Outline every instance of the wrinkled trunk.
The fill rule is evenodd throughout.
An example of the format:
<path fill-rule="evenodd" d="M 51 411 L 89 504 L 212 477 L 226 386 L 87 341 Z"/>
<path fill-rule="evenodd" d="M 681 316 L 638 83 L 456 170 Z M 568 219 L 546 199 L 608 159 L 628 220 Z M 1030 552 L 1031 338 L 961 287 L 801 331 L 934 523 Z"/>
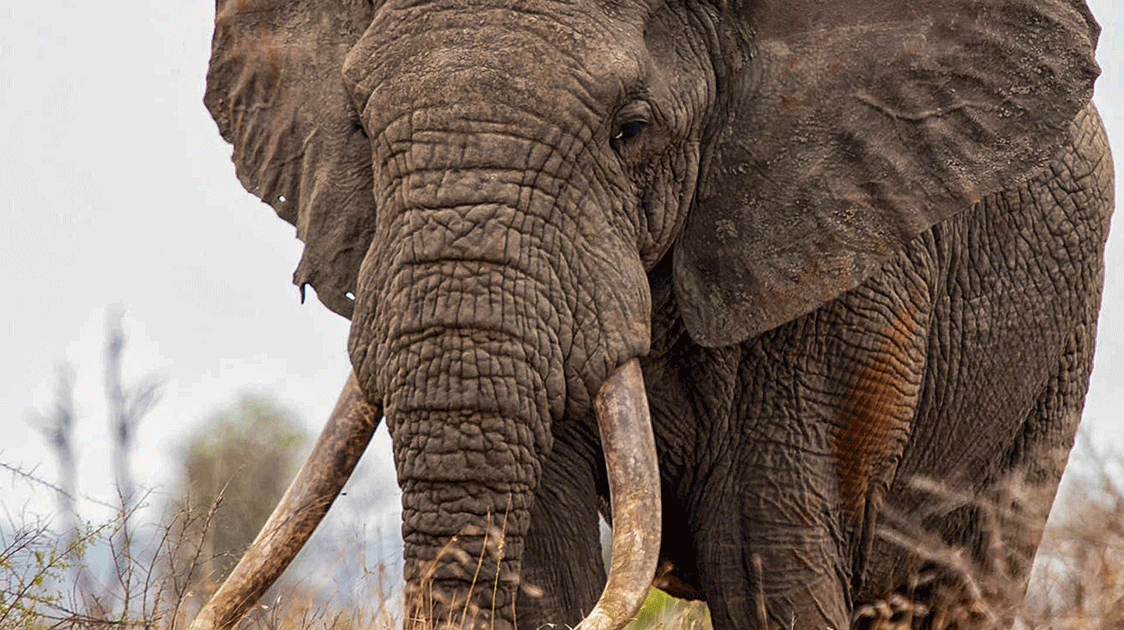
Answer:
<path fill-rule="evenodd" d="M 353 327 L 352 348 L 361 375 L 376 378 L 378 391 L 385 392 L 386 412 L 402 494 L 408 608 L 411 620 L 464 627 L 487 626 L 503 629 L 514 624 L 514 603 L 529 512 L 540 473 L 540 459 L 550 452 L 550 421 L 560 413 L 565 394 L 561 344 L 544 320 L 563 320 L 551 298 L 560 295 L 557 278 L 534 239 L 516 229 L 523 213 L 509 205 L 475 203 L 434 209 L 424 204 L 397 214 L 395 247 L 366 264 L 373 265 L 376 300 L 358 302 L 359 325 Z M 428 174 L 413 174 L 402 183 L 407 195 L 425 185 Z M 365 336 L 371 329 L 377 333 L 370 341 Z M 462 184 L 471 175 L 458 175 Z"/>
<path fill-rule="evenodd" d="M 439 335 L 439 339 L 402 350 L 408 364 L 422 357 L 433 357 L 428 363 L 398 372 L 397 385 L 388 396 L 388 423 L 394 439 L 394 449 L 402 495 L 408 607 L 411 619 L 463 627 L 508 627 L 512 622 L 524 537 L 529 525 L 529 511 L 539 476 L 539 461 L 548 447 L 549 422 L 540 406 L 544 398 L 543 376 L 532 371 L 515 342 L 482 340 L 476 335 L 460 331 Z"/>

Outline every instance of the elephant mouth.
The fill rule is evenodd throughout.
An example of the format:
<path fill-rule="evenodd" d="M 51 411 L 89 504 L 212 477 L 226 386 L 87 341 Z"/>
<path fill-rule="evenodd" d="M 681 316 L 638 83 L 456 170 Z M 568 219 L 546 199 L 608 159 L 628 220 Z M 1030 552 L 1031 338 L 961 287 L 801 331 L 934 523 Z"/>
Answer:
<path fill-rule="evenodd" d="M 627 624 L 639 609 L 655 574 L 661 538 L 660 483 L 656 451 L 643 378 L 637 358 L 619 367 L 602 385 L 594 401 L 608 476 L 612 507 L 612 562 L 604 592 L 590 613 L 577 627 L 581 630 L 617 630 Z M 353 373 L 349 378 L 328 421 L 301 470 L 242 559 L 192 623 L 191 630 L 207 630 L 233 627 L 282 573 L 309 538 L 348 479 L 382 417 L 382 406 L 365 398 Z"/>

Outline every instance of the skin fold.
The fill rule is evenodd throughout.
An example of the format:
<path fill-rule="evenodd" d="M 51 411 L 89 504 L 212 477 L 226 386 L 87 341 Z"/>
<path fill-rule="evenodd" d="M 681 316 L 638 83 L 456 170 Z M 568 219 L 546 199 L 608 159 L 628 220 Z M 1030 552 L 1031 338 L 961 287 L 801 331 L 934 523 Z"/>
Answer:
<path fill-rule="evenodd" d="M 348 347 L 363 402 L 381 410 L 391 434 L 402 497 L 409 624 L 532 630 L 548 623 L 575 625 L 591 612 L 605 583 L 597 519 L 611 516 L 606 462 L 636 459 L 635 447 L 610 447 L 594 399 L 636 358 L 646 391 L 659 474 L 660 586 L 680 596 L 706 599 L 715 628 L 844 628 L 862 604 L 890 595 L 929 565 L 884 526 L 925 534 L 984 562 L 990 527 L 977 505 L 961 504 L 936 513 L 919 477 L 973 497 L 993 497 L 1014 478 L 1047 498 L 1021 506 L 1003 528 L 1016 578 L 1027 574 L 1055 490 L 1079 421 L 1091 365 L 1113 188 L 1108 145 L 1091 99 L 1098 28 L 1082 2 L 1071 0 L 909 3 L 550 1 L 414 1 L 219 0 L 207 102 L 246 186 L 294 225 L 307 247 L 293 280 L 353 323 Z M 617 524 L 622 537 L 640 526 Z"/>

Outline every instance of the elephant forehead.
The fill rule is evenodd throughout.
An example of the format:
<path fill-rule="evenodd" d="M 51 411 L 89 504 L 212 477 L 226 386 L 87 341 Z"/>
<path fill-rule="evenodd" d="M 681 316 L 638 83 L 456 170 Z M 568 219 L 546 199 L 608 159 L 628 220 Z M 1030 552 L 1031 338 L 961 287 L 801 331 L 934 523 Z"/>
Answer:
<path fill-rule="evenodd" d="M 554 14 L 535 13 L 506 7 L 478 7 L 468 12 L 462 7 L 396 7 L 387 5 L 376 16 L 370 28 L 348 55 L 343 70 L 354 100 L 368 118 L 368 125 L 387 122 L 403 112 L 421 107 L 459 105 L 478 107 L 493 103 L 551 117 L 567 112 L 592 113 L 601 118 L 627 87 L 636 84 L 644 71 L 642 59 L 643 39 L 642 24 L 628 24 L 614 20 L 598 20 L 576 11 Z"/>

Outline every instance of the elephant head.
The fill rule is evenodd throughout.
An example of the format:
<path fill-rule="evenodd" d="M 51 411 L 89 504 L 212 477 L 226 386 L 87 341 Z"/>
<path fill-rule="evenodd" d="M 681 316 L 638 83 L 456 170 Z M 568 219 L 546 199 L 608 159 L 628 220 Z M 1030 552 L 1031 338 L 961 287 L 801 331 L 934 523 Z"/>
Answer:
<path fill-rule="evenodd" d="M 914 237 L 984 196 L 1031 177 L 1052 159 L 1071 121 L 1091 96 L 1097 28 L 1081 0 L 790 1 L 446 0 L 219 0 L 205 102 L 229 143 L 242 184 L 295 226 L 306 247 L 293 281 L 352 322 L 349 348 L 355 376 L 308 463 L 262 534 L 195 627 L 228 626 L 278 574 L 329 505 L 381 414 L 387 417 L 402 491 L 407 583 L 416 589 L 427 574 L 432 581 L 415 613 L 437 623 L 473 625 L 460 611 L 473 603 L 498 627 L 513 627 L 529 513 L 555 430 L 597 412 L 612 489 L 616 558 L 607 590 L 586 627 L 620 627 L 635 610 L 652 576 L 658 544 L 658 482 L 642 381 L 634 367 L 652 343 L 652 279 L 670 275 L 676 310 L 693 342 L 708 347 L 736 344 L 799 316 L 857 286 Z M 488 553 L 490 526 L 505 522 L 503 554 Z M 474 571 L 500 577 L 493 586 L 473 590 Z M 465 553 L 442 554 L 451 543 Z"/>

